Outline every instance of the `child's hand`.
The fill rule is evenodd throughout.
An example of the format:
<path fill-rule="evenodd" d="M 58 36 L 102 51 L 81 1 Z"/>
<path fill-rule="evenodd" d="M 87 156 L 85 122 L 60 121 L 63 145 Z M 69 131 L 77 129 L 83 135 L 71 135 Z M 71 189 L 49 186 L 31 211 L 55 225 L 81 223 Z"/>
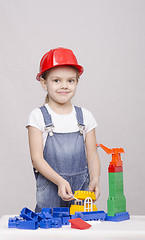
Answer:
<path fill-rule="evenodd" d="M 91 182 L 90 180 L 89 189 L 92 193 L 94 191 L 96 196 L 96 200 L 99 198 L 100 194 L 100 189 L 99 185 L 96 180 L 92 180 Z"/>
<path fill-rule="evenodd" d="M 73 195 L 70 185 L 65 179 L 61 179 L 63 180 L 59 182 L 58 187 L 58 194 L 64 201 L 68 201 L 73 200 L 73 196 L 72 198 Z"/>

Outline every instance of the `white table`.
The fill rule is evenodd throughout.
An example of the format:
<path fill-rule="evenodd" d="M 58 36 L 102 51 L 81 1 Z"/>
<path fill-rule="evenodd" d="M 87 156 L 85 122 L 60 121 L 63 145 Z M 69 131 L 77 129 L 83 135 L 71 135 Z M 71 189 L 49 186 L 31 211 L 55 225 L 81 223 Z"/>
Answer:
<path fill-rule="evenodd" d="M 70 225 L 64 226 L 62 228 L 56 229 L 55 228 L 49 229 L 44 229 L 30 230 L 14 229 L 10 229 L 7 227 L 8 219 L 9 217 L 13 217 L 14 216 L 8 216 L 6 215 L 0 218 L 0 240 L 56 240 L 77 240 L 75 239 L 84 240 L 122 240 L 126 239 L 137 240 L 145 240 L 145 216 L 131 216 L 131 218 L 132 219 L 121 222 L 109 222 L 103 221 L 105 222 L 95 221 L 89 221 L 88 223 L 92 225 L 91 229 L 84 230 L 72 229 Z"/>

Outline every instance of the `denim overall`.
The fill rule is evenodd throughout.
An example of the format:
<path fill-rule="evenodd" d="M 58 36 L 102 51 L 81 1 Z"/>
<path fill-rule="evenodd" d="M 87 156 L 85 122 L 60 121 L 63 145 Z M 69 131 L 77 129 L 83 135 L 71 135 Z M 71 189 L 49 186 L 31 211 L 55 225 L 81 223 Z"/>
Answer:
<path fill-rule="evenodd" d="M 54 125 L 53 125 L 51 116 L 45 106 L 40 108 L 44 118 L 45 125 L 45 129 L 48 133 L 48 134 L 44 148 L 43 154 L 44 158 L 53 169 L 60 175 L 69 182 L 73 193 L 77 190 L 84 190 L 88 190 L 89 181 L 87 161 L 86 156 L 84 139 L 83 135 L 85 128 L 83 121 L 83 116 L 81 108 L 75 106 L 76 116 L 79 128 L 79 131 L 75 132 L 67 133 L 57 133 L 53 132 Z M 40 212 L 42 208 L 51 207 L 68 207 L 74 202 L 70 201 L 63 201 L 58 195 L 58 187 L 54 183 L 47 179 L 34 169 L 36 180 L 36 185 L 37 189 L 36 194 L 36 200 L 37 202 L 35 210 L 36 212 Z"/>

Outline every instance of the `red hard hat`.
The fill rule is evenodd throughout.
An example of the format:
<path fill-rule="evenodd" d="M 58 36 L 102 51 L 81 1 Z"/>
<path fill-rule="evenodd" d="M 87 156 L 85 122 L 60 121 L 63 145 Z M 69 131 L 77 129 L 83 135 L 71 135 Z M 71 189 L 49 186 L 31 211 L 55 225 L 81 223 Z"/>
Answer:
<path fill-rule="evenodd" d="M 61 47 L 59 48 L 53 49 L 46 53 L 42 58 L 40 62 L 40 70 L 36 77 L 36 78 L 39 82 L 41 74 L 47 70 L 56 66 L 64 66 L 62 65 L 75 66 L 79 71 L 79 75 L 81 75 L 82 74 L 84 70 L 82 66 L 78 65 L 77 59 L 76 58 L 74 54 L 70 49 L 62 48 Z"/>

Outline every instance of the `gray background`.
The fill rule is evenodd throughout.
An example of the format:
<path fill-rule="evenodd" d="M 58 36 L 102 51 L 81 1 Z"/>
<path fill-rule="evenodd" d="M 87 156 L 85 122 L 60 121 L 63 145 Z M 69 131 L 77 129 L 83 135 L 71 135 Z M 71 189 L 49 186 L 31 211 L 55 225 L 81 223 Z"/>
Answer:
<path fill-rule="evenodd" d="M 127 210 L 132 214 L 145 214 L 145 148 L 144 144 L 145 132 L 145 113 L 144 109 L 145 97 L 145 1 L 141 0 L 75 0 L 71 1 L 67 0 L 0 0 L 0 76 L 1 80 L 0 95 L 0 170 L 0 214 L 18 214 L 21 209 L 26 206 L 33 210 L 35 205 L 35 184 L 29 152 L 26 125 L 28 115 L 32 109 L 42 105 L 44 101 L 45 95 L 39 84 L 35 79 L 39 66 L 39 61 L 43 54 L 52 48 L 61 47 L 71 48 L 76 55 L 80 64 L 84 67 L 85 71 L 81 78 L 73 103 L 84 107 L 90 110 L 94 115 L 97 121 L 98 125 L 96 132 L 97 136 L 97 141 L 111 148 L 116 147 L 123 147 L 126 153 L 121 155 L 124 165 L 124 190 L 127 201 Z M 99 149 L 99 153 L 102 167 L 101 174 L 101 195 L 97 205 L 99 210 L 106 210 L 108 194 L 108 175 L 107 170 L 111 156 Z"/>

